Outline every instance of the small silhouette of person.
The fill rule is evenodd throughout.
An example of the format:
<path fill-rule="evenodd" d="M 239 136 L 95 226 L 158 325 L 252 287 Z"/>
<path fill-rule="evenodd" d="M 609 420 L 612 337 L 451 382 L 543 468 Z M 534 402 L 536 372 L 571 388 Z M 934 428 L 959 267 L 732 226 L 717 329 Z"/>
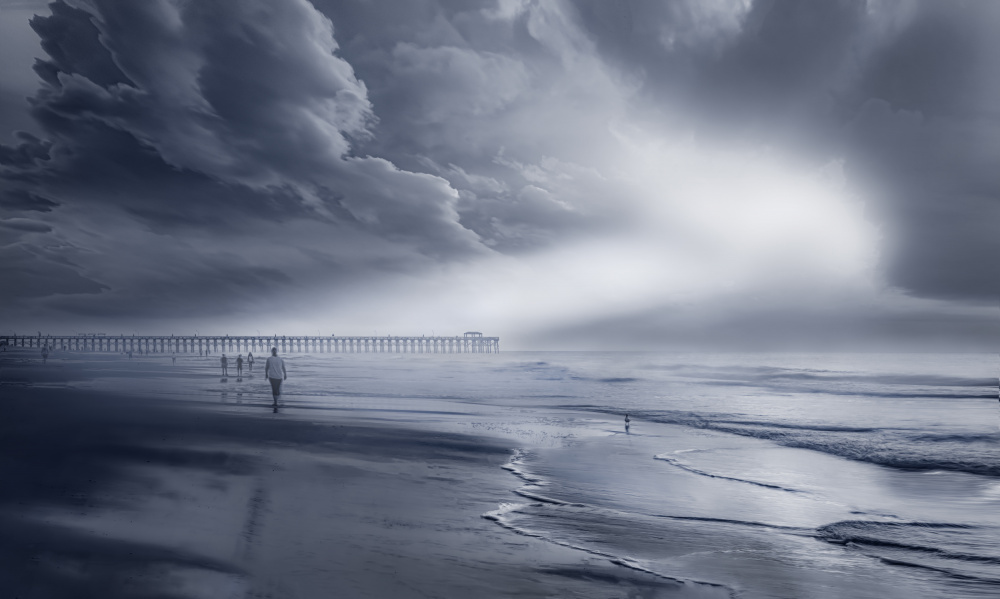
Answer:
<path fill-rule="evenodd" d="M 243 363 L 244 361 L 242 356 L 243 355 L 239 354 L 236 360 L 237 370 L 237 376 L 240 377 L 242 376 Z"/>
<path fill-rule="evenodd" d="M 252 372 L 253 367 L 254 363 L 254 358 L 252 353 L 248 353 L 247 361 L 248 363 L 248 372 Z"/>
<path fill-rule="evenodd" d="M 625 423 L 625 429 L 627 433 L 629 432 L 631 419 L 630 418 L 628 413 L 626 413 L 624 421 Z"/>
<path fill-rule="evenodd" d="M 273 404 L 276 409 L 278 398 L 280 395 L 280 389 L 282 381 L 287 379 L 287 373 L 283 359 L 277 356 L 277 347 L 271 349 L 271 356 L 267 358 L 265 366 L 265 374 L 272 388 Z"/>
<path fill-rule="evenodd" d="M 43 358 L 43 363 L 46 363 L 50 352 L 47 346 L 48 345 L 42 347 L 41 354 Z"/>
<path fill-rule="evenodd" d="M 176 365 L 176 355 L 174 354 L 171 356 L 172 360 L 172 365 Z"/>
<path fill-rule="evenodd" d="M 222 354 L 220 361 L 222 370 L 222 376 L 228 376 L 228 360 L 225 354 Z"/>

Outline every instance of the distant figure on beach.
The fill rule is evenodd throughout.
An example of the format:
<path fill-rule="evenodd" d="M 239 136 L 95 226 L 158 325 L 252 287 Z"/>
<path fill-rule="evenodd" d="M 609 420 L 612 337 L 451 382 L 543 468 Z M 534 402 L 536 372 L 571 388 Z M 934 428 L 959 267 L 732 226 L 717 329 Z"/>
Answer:
<path fill-rule="evenodd" d="M 48 345 L 42 347 L 41 354 L 43 358 L 43 363 L 47 363 L 47 358 L 49 354 L 49 350 L 47 346 Z"/>
<path fill-rule="evenodd" d="M 176 365 L 176 356 L 175 354 L 171 356 L 172 360 L 172 365 Z"/>
<path fill-rule="evenodd" d="M 248 367 L 248 372 L 252 372 L 253 367 L 254 363 L 254 358 L 252 352 L 248 354 L 248 359 L 247 357 Z"/>
<path fill-rule="evenodd" d="M 239 354 L 236 360 L 237 370 L 237 376 L 240 377 L 242 376 L 243 363 L 244 361 L 242 355 L 243 354 Z"/>
<path fill-rule="evenodd" d="M 269 381 L 272 389 L 273 400 L 273 404 L 276 409 L 282 381 L 287 379 L 287 374 L 284 362 L 277 354 L 277 348 L 271 348 L 271 356 L 267 358 L 265 366 L 265 374 Z"/>
<path fill-rule="evenodd" d="M 220 361 L 222 370 L 222 376 L 228 376 L 228 360 L 225 354 L 222 354 Z"/>
<path fill-rule="evenodd" d="M 625 423 L 625 427 L 626 433 L 628 433 L 630 428 L 630 424 L 631 420 L 628 413 L 626 413 L 624 421 Z"/>

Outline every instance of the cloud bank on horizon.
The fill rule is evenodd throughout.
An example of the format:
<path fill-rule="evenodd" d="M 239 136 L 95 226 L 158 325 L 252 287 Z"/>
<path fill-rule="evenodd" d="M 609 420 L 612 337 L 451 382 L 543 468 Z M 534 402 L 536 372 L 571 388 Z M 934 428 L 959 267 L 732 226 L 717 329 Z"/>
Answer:
<path fill-rule="evenodd" d="M 809 3 L 760 0 L 539 2 L 524 0 L 362 2 L 358 0 L 221 0 L 217 2 L 64 0 L 47 5 L 0 2 L 6 59 L 0 61 L 0 127 L 17 131 L 0 146 L 0 262 L 7 329 L 79 327 L 148 331 L 250 332 L 448 334 L 474 329 L 504 336 L 516 347 L 564 348 L 727 347 L 861 347 L 870 342 L 919 347 L 989 347 L 997 339 L 1000 241 L 1000 80 L 993 74 L 1000 55 L 1000 4 L 874 0 Z"/>

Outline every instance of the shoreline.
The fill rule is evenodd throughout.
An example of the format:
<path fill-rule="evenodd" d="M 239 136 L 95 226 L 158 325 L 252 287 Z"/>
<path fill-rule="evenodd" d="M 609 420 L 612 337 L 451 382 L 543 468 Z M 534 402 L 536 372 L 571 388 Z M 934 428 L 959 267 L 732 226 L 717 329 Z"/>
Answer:
<path fill-rule="evenodd" d="M 75 356 L 60 369 L 50 362 L 48 378 L 31 364 L 13 368 L 9 359 L 0 373 L 7 417 L 0 426 L 3 480 L 11 481 L 0 493 L 0 555 L 11 567 L 0 578 L 0 589 L 21 597 L 48 596 L 308 597 L 338 595 L 357 597 L 651 597 L 719 597 L 729 593 L 661 579 L 583 552 L 509 531 L 483 516 L 514 500 L 520 482 L 504 468 L 518 442 L 508 435 L 455 433 L 423 413 L 385 411 L 373 420 L 370 407 L 342 406 L 334 412 L 289 407 L 274 415 L 262 405 L 181 401 L 159 396 L 72 388 L 72 362 L 94 365 L 86 356 Z M 164 368 L 140 369 L 112 358 L 102 376 L 142 383 L 159 376 Z M 33 384 L 10 384 L 18 370 L 34 379 Z"/>
<path fill-rule="evenodd" d="M 937 468 L 937 464 L 991 463 L 995 399 L 984 405 L 980 387 L 991 387 L 992 358 L 927 357 L 936 367 L 895 358 L 871 365 L 849 355 L 828 364 L 819 357 L 752 356 L 743 364 L 715 355 L 677 365 L 673 356 L 590 357 L 553 353 L 542 357 L 292 356 L 279 414 L 272 414 L 270 388 L 260 376 L 220 378 L 215 361 L 195 357 L 177 360 L 65 355 L 43 366 L 39 356 L 0 358 L 0 394 L 49 398 L 8 403 L 15 425 L 2 430 L 5 480 L 16 481 L 0 497 L 8 509 L 1 533 L 50 540 L 48 547 L 0 548 L 40 581 L 70 580 L 95 585 L 83 596 L 256 597 L 366 596 L 647 598 L 652 597 L 926 597 L 987 595 L 997 584 L 985 564 L 996 562 L 996 480 Z M 840 455 L 875 447 L 915 458 L 924 469 L 894 468 Z M 12 489 L 45 482 L 44 472 L 62 491 L 17 499 Z M 633 413 L 632 435 L 623 432 L 621 411 Z M 67 589 L 33 596 L 80 597 Z M 68 485 L 89 472 L 88 485 Z"/>

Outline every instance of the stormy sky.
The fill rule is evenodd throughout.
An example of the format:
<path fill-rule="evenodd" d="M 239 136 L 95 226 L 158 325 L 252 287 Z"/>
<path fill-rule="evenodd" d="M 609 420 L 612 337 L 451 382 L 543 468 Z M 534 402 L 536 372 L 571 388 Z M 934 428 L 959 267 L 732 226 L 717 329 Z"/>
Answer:
<path fill-rule="evenodd" d="M 49 332 L 394 335 L 454 334 L 473 329 L 500 336 L 505 349 L 996 348 L 1000 327 L 1000 2 L 640 0 L 312 0 L 67 0 L 51 3 L 0 0 L 0 260 L 3 333 Z"/>

